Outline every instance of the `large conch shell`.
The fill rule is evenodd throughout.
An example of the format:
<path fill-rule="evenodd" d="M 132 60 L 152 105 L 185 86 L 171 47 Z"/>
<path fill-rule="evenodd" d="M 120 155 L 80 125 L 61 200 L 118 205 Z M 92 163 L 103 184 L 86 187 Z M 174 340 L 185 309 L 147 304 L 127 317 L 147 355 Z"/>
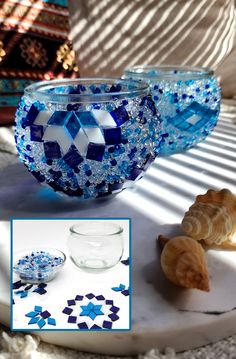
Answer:
<path fill-rule="evenodd" d="M 208 190 L 206 194 L 197 196 L 195 202 L 185 214 L 182 223 L 182 228 L 185 233 L 196 240 L 203 240 L 209 246 L 218 246 L 222 248 L 236 249 L 236 197 L 232 192 L 227 189 L 224 189 L 220 191 Z"/>
<path fill-rule="evenodd" d="M 205 253 L 202 247 L 198 242 L 191 238 L 186 236 L 178 236 L 168 240 L 164 237 L 159 235 L 158 240 L 163 248 L 161 254 L 161 266 L 166 277 L 174 284 L 187 288 L 196 288 L 205 291 L 209 291 L 209 279 L 207 265 L 205 259 Z"/>

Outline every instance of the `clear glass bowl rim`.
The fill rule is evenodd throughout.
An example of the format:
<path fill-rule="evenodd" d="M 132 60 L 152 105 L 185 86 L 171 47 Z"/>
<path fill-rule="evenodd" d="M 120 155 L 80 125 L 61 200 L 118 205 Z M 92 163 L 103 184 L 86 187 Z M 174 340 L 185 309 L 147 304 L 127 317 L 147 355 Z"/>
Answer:
<path fill-rule="evenodd" d="M 171 80 L 184 80 L 199 79 L 208 78 L 214 76 L 214 72 L 211 68 L 205 67 L 188 66 L 182 65 L 166 65 L 138 65 L 127 67 L 124 71 L 125 76 L 130 76 L 133 78 L 140 78 L 140 75 L 144 79 L 152 80 L 153 79 L 166 80 L 164 79 Z M 160 70 L 160 73 L 155 75 L 149 75 L 145 70 Z M 174 70 L 181 71 L 180 73 L 169 72 Z M 140 70 L 140 72 L 137 71 Z"/>
<path fill-rule="evenodd" d="M 30 85 L 26 87 L 24 91 L 24 95 L 34 99 L 53 102 L 64 103 L 72 102 L 81 103 L 90 103 L 111 102 L 117 99 L 122 99 L 131 98 L 150 93 L 149 85 L 145 82 L 131 79 L 114 78 L 90 77 L 80 78 L 72 79 L 68 78 L 45 81 L 40 81 L 36 83 Z M 113 84 L 122 83 L 128 85 L 133 85 L 134 88 L 126 91 L 114 92 L 109 93 L 81 94 L 61 94 L 48 93 L 44 90 L 62 86 L 68 86 L 73 85 L 86 84 L 87 83 L 91 85 L 101 83 L 99 84 L 106 83 Z"/>
<path fill-rule="evenodd" d="M 107 233 L 96 234 L 86 233 L 81 230 L 79 231 L 78 229 L 86 224 L 90 225 L 97 224 L 101 225 L 101 222 L 97 220 L 88 220 L 88 222 L 84 221 L 80 223 L 77 223 L 71 226 L 70 229 L 71 234 L 73 234 L 86 237 L 94 236 L 95 237 L 109 237 L 114 235 L 118 235 L 122 233 L 123 233 L 123 228 L 119 225 L 118 224 L 111 221 L 112 222 L 107 222 L 115 228 L 114 231 L 106 234 Z M 104 220 L 104 224 L 106 223 Z"/>
<path fill-rule="evenodd" d="M 14 256 L 13 257 L 17 256 L 17 257 L 21 255 L 22 256 L 29 254 L 33 251 L 35 252 L 38 251 L 46 251 L 50 253 L 50 251 L 54 251 L 58 252 L 62 256 L 63 260 L 64 261 L 57 266 L 50 269 L 42 270 L 43 273 L 45 273 L 58 270 L 64 265 L 66 260 L 66 256 L 64 252 L 55 248 L 47 247 L 48 248 L 42 247 L 44 248 L 29 248 L 21 250 L 14 252 Z M 23 274 L 27 272 L 23 270 L 15 269 L 14 266 L 15 264 L 13 262 L 13 272 Z M 37 273 L 41 271 L 38 268 L 36 272 L 32 270 L 26 273 L 38 272 Z"/>

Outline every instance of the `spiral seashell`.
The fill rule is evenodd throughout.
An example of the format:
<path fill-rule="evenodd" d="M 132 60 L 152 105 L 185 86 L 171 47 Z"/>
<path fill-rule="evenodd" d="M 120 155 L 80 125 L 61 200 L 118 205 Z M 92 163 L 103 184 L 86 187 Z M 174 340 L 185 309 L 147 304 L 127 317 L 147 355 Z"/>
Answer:
<path fill-rule="evenodd" d="M 191 238 L 187 236 L 178 236 L 171 239 L 166 242 L 163 240 L 164 236 L 159 236 L 158 239 L 161 243 L 161 244 L 165 243 L 164 247 L 161 254 L 161 266 L 164 273 L 167 278 L 173 283 L 179 286 L 187 288 L 196 288 L 205 291 L 209 291 L 209 279 L 207 265 L 205 259 L 205 253 L 202 247 L 198 242 Z"/>
<path fill-rule="evenodd" d="M 236 240 L 236 198 L 233 193 L 226 189 L 220 191 L 208 190 L 206 194 L 197 196 L 195 202 L 185 214 L 182 223 L 182 229 L 186 234 L 196 240 L 203 240 L 208 246 L 216 245 L 218 246 L 236 248 L 236 244 L 232 243 Z M 225 246 L 221 245 L 225 242 Z"/>

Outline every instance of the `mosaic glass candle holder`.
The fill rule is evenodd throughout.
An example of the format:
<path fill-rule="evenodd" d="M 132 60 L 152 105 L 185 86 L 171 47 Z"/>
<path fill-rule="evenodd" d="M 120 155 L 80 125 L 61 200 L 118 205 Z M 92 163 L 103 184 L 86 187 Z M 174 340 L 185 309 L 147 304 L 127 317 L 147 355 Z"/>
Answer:
<path fill-rule="evenodd" d="M 20 277 L 21 281 L 34 284 L 39 283 L 43 283 L 47 282 L 51 280 L 55 277 L 59 270 L 61 270 L 65 263 L 66 257 L 64 253 L 56 249 L 50 248 L 39 248 L 41 249 L 29 250 L 24 250 L 14 253 L 14 262 L 13 271 Z"/>
<path fill-rule="evenodd" d="M 90 220 L 73 225 L 70 229 L 70 235 L 68 239 L 68 247 L 71 260 L 79 268 L 89 271 L 99 271 L 111 268 L 119 262 L 123 254 L 123 228 L 112 222 Z"/>
<path fill-rule="evenodd" d="M 172 66 L 166 66 L 135 66 L 126 70 L 124 77 L 129 78 L 143 80 L 149 83 L 152 93 L 153 100 L 154 100 L 162 119 L 162 136 L 160 154 L 167 155 L 185 150 L 204 140 L 217 124 L 220 108 L 221 92 L 219 84 L 211 69 L 194 67 Z"/>
<path fill-rule="evenodd" d="M 146 170 L 153 161 L 159 152 L 160 130 L 160 119 L 153 101 L 148 84 L 137 81 L 116 79 L 82 79 L 70 80 L 66 79 L 41 82 L 27 87 L 18 107 L 16 115 L 15 140 L 20 159 L 39 182 L 47 184 L 55 190 L 68 195 L 84 199 L 101 197 L 116 193 L 129 186 L 135 181 L 141 178 Z"/>

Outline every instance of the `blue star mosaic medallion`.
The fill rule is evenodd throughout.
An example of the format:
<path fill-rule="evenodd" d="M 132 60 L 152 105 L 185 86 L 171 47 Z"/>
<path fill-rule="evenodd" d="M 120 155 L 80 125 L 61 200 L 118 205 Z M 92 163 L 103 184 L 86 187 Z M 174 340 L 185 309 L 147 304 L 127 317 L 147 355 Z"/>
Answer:
<path fill-rule="evenodd" d="M 85 295 L 76 295 L 75 299 L 70 299 L 66 302 L 68 306 L 63 309 L 62 313 L 68 316 L 67 321 L 69 323 L 77 326 L 78 329 L 85 330 L 99 330 L 112 329 L 113 325 L 115 321 L 119 320 L 119 315 L 117 314 L 120 310 L 120 308 L 114 305 L 114 301 L 105 298 L 102 294 L 98 295 L 94 295 L 93 292 Z"/>

